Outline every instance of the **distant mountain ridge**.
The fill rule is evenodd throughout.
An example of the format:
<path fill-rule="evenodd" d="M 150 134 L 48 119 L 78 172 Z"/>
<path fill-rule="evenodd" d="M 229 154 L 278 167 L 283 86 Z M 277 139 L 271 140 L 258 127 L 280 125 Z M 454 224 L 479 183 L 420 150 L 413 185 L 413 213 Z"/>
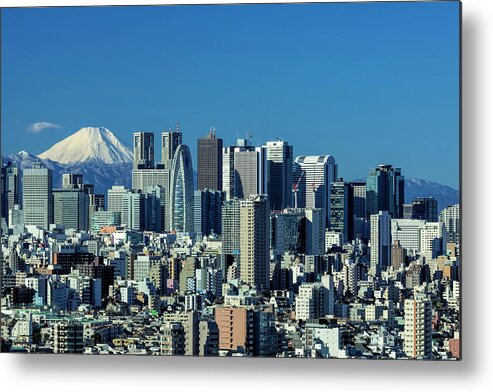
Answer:
<path fill-rule="evenodd" d="M 438 205 L 438 209 L 440 210 L 447 207 L 447 206 L 459 203 L 460 197 L 459 191 L 448 186 L 422 179 L 414 178 L 405 178 L 405 202 L 410 204 L 415 197 L 433 197 L 437 199 Z"/>

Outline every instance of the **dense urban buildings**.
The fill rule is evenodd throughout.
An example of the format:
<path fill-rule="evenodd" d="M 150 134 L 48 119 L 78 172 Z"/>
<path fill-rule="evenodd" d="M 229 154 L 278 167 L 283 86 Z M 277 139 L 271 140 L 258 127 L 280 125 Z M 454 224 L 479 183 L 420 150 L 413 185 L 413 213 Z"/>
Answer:
<path fill-rule="evenodd" d="M 339 167 L 333 155 L 293 155 L 296 147 L 278 138 L 253 147 L 250 137 L 237 140 L 234 146 L 224 146 L 215 129 L 197 141 L 197 182 L 194 186 L 194 161 L 178 124 L 175 130 L 161 131 L 161 160 L 154 157 L 154 132 L 134 132 L 134 160 L 129 163 L 127 188 L 116 181 L 103 194 L 79 172 L 68 172 L 54 179 L 53 171 L 40 162 L 21 168 L 11 161 L 2 166 L 1 273 L 2 351 L 104 354 L 232 356 L 308 357 L 317 358 L 456 359 L 460 357 L 460 207 L 458 203 L 439 210 L 437 200 L 425 194 L 405 201 L 404 171 L 389 164 L 373 167 L 365 180 L 348 181 L 339 176 Z"/>

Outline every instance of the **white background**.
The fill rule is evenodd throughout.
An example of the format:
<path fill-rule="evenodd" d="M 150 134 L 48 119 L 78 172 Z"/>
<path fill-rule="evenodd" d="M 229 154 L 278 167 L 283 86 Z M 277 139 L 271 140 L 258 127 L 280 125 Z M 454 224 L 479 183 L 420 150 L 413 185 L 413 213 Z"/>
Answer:
<path fill-rule="evenodd" d="M 492 390 L 493 382 L 487 371 L 493 369 L 489 360 L 493 358 L 491 285 L 493 257 L 490 249 L 492 213 L 492 137 L 493 125 L 491 119 L 493 108 L 492 84 L 493 64 L 493 0 L 463 0 L 463 140 L 462 144 L 463 248 L 463 362 L 377 361 L 349 360 L 269 359 L 156 357 L 47 355 L 0 354 L 0 384 L 3 391 L 32 389 L 38 391 L 65 389 L 79 391 L 95 389 L 143 390 L 152 389 L 165 391 L 174 389 L 189 390 L 198 389 L 223 391 L 302 389 L 307 391 L 313 388 L 328 390 L 343 388 L 348 390 L 381 391 L 387 389 L 399 391 L 461 391 Z M 0 6 L 81 5 L 104 4 L 110 5 L 137 4 L 135 0 L 120 1 L 74 0 L 0 0 Z M 162 4 L 174 1 L 145 0 L 141 4 Z M 178 3 L 208 3 L 204 1 L 182 0 Z M 230 3 L 235 1 L 212 1 L 220 3 Z"/>

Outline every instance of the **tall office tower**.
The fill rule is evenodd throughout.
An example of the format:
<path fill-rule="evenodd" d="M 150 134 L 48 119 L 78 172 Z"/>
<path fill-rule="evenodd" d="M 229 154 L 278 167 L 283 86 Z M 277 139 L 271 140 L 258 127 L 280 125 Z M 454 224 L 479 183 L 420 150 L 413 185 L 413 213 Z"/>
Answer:
<path fill-rule="evenodd" d="M 305 254 L 310 255 L 321 255 L 325 253 L 325 233 L 326 229 L 325 212 L 323 209 L 313 208 L 305 208 Z"/>
<path fill-rule="evenodd" d="M 122 200 L 122 209 L 121 220 L 122 224 L 127 226 L 130 229 L 138 231 L 145 231 L 146 215 L 146 198 L 144 193 L 140 191 L 133 190 L 129 190 L 124 193 Z"/>
<path fill-rule="evenodd" d="M 215 129 L 211 128 L 210 132 L 206 137 L 197 139 L 197 178 L 198 190 L 208 189 L 213 190 L 222 190 L 222 153 L 223 143 L 222 139 L 216 137 Z"/>
<path fill-rule="evenodd" d="M 169 205 L 170 189 L 170 170 L 165 168 L 163 164 L 158 164 L 154 169 L 140 169 L 132 171 L 132 189 L 140 190 L 146 194 L 149 187 L 158 186 L 162 187 L 163 196 L 160 201 L 164 206 L 164 214 L 162 218 L 162 230 L 170 231 Z"/>
<path fill-rule="evenodd" d="M 428 261 L 446 253 L 447 232 L 446 231 L 444 222 L 432 222 L 430 223 L 425 223 L 425 225 L 421 227 L 420 232 L 420 255 L 425 258 L 426 261 Z"/>
<path fill-rule="evenodd" d="M 339 179 L 330 185 L 330 203 L 331 207 L 330 218 L 330 230 L 333 231 L 342 233 L 343 244 L 353 240 L 353 225 L 354 221 L 353 216 L 353 188 L 350 184 L 345 182 L 341 179 Z"/>
<path fill-rule="evenodd" d="M 146 200 L 146 215 L 147 219 L 145 225 L 146 230 L 155 232 L 159 233 L 164 230 L 165 208 L 166 204 L 165 199 L 167 192 L 165 192 L 164 188 L 158 185 L 154 185 L 146 188 L 145 194 Z"/>
<path fill-rule="evenodd" d="M 2 192 L 1 197 L 2 202 L 1 209 L 1 217 L 8 220 L 8 216 L 9 210 L 13 209 L 15 205 L 21 205 L 20 190 L 19 171 L 16 165 L 9 161 L 5 167 L 2 167 L 1 174 L 1 188 Z"/>
<path fill-rule="evenodd" d="M 393 243 L 391 251 L 391 264 L 394 269 L 399 269 L 401 266 L 406 264 L 406 258 L 407 254 L 406 249 L 402 247 L 399 241 L 400 240 L 394 240 Z"/>
<path fill-rule="evenodd" d="M 359 182 L 351 182 L 350 185 L 352 189 L 353 199 L 353 219 L 353 238 L 369 238 L 369 223 L 366 208 L 366 182 L 361 181 Z"/>
<path fill-rule="evenodd" d="M 252 195 L 248 199 L 240 201 L 240 277 L 242 281 L 251 285 L 259 289 L 269 289 L 270 258 L 269 237 L 269 218 L 270 212 L 268 199 L 263 195 Z"/>
<path fill-rule="evenodd" d="M 162 153 L 161 163 L 163 164 L 165 169 L 171 169 L 173 159 L 178 146 L 182 144 L 182 133 L 178 123 L 174 131 L 170 129 L 161 133 Z"/>
<path fill-rule="evenodd" d="M 236 146 L 224 147 L 222 153 L 222 163 L 223 177 L 222 182 L 226 200 L 231 199 L 235 197 L 235 162 L 234 158 L 235 156 L 235 152 L 246 151 L 251 151 L 255 149 L 253 146 L 250 146 L 247 139 L 237 139 Z"/>
<path fill-rule="evenodd" d="M 251 195 L 262 194 L 266 194 L 266 167 L 265 152 L 261 147 L 257 147 L 253 150 L 243 150 L 234 152 L 234 170 L 235 174 L 234 185 L 234 195 L 239 198 L 247 198 Z"/>
<path fill-rule="evenodd" d="M 196 190 L 194 193 L 194 232 L 207 236 L 213 233 L 220 235 L 221 233 L 221 210 L 224 193 L 218 190 L 213 190 L 206 189 L 202 190 Z"/>
<path fill-rule="evenodd" d="M 293 147 L 285 141 L 269 141 L 262 148 L 267 152 L 265 153 L 267 165 L 266 170 L 267 193 L 272 211 L 279 211 L 292 206 L 293 167 Z"/>
<path fill-rule="evenodd" d="M 422 220 L 406 219 L 391 219 L 391 234 L 393 242 L 398 241 L 403 248 L 411 255 L 415 255 L 420 249 L 420 235 L 421 229 L 427 222 Z"/>
<path fill-rule="evenodd" d="M 417 197 L 412 202 L 412 219 L 424 220 L 428 222 L 438 222 L 438 206 L 437 199 L 433 197 Z"/>
<path fill-rule="evenodd" d="M 123 210 L 122 208 L 123 202 L 122 204 L 124 194 L 125 194 L 129 191 L 123 186 L 118 186 L 114 185 L 111 189 L 108 190 L 108 206 L 107 210 L 111 212 L 117 212 L 121 214 Z"/>
<path fill-rule="evenodd" d="M 401 168 L 392 168 L 392 165 L 380 165 L 374 169 L 370 169 L 366 184 L 367 188 L 367 214 L 370 215 L 378 214 L 379 211 L 388 211 L 393 218 L 402 218 L 403 214 L 404 194 L 404 177 L 401 173 Z"/>
<path fill-rule="evenodd" d="M 146 169 L 154 167 L 154 132 L 134 132 L 134 154 L 133 169 Z"/>
<path fill-rule="evenodd" d="M 52 170 L 47 168 L 42 167 L 40 163 L 35 163 L 32 168 L 23 169 L 23 205 L 25 225 L 36 225 L 48 229 L 50 224 L 53 223 L 53 187 Z"/>
<path fill-rule="evenodd" d="M 272 248 L 275 256 L 280 257 L 286 253 L 295 254 L 304 254 L 306 249 L 305 242 L 305 213 L 303 209 L 286 209 L 281 212 L 273 213 L 271 215 L 271 236 Z"/>
<path fill-rule="evenodd" d="M 374 275 L 379 275 L 382 270 L 386 270 L 391 261 L 391 217 L 388 211 L 379 211 L 379 213 L 370 216 L 371 234 L 370 241 L 371 241 L 370 245 L 371 249 L 370 254 L 370 272 Z"/>
<path fill-rule="evenodd" d="M 181 144 L 176 150 L 172 165 L 170 187 L 170 229 L 179 232 L 193 232 L 194 226 L 193 212 L 194 194 L 192 158 L 188 146 Z"/>
<path fill-rule="evenodd" d="M 415 299 L 406 299 L 404 302 L 404 351 L 409 357 L 417 359 L 430 359 L 432 351 L 432 304 L 430 300 L 422 295 L 418 294 Z"/>
<path fill-rule="evenodd" d="M 89 231 L 89 195 L 85 193 L 82 189 L 74 189 L 66 188 L 64 189 L 57 189 L 53 191 L 54 205 L 54 222 L 64 225 L 65 229 L 73 229 L 79 231 Z"/>
<path fill-rule="evenodd" d="M 451 242 L 459 244 L 460 240 L 460 208 L 459 204 L 455 204 L 447 207 L 440 212 L 440 222 L 444 222 L 447 233 L 447 242 Z"/>
<path fill-rule="evenodd" d="M 79 188 L 82 186 L 83 182 L 83 174 L 63 173 L 62 176 L 62 188 L 65 189 L 72 189 Z"/>
<path fill-rule="evenodd" d="M 293 182 L 297 184 L 297 191 L 295 195 L 298 207 L 313 208 L 322 208 L 325 212 L 326 219 L 325 224 L 328 228 L 330 221 L 330 184 L 338 177 L 338 167 L 333 156 L 326 155 L 322 156 L 300 156 L 295 159 L 295 166 Z"/>
<path fill-rule="evenodd" d="M 248 353 L 253 351 L 253 346 L 254 334 L 253 327 L 249 327 L 253 324 L 253 309 L 248 309 L 244 307 L 235 308 L 231 307 L 220 307 L 215 309 L 214 317 L 219 329 L 219 350 L 225 350 L 235 352 L 243 352 Z"/>
<path fill-rule="evenodd" d="M 240 251 L 240 199 L 231 199 L 224 202 L 221 213 L 221 231 L 222 249 L 222 253 L 226 255 L 239 255 Z"/>
<path fill-rule="evenodd" d="M 266 158 L 266 150 L 260 147 L 254 147 L 250 145 L 246 139 L 238 139 L 235 146 L 227 147 L 223 148 L 222 163 L 223 177 L 222 182 L 226 200 L 236 197 L 241 198 L 246 198 L 252 194 L 263 194 L 267 193 L 267 178 L 266 169 L 267 165 Z"/>

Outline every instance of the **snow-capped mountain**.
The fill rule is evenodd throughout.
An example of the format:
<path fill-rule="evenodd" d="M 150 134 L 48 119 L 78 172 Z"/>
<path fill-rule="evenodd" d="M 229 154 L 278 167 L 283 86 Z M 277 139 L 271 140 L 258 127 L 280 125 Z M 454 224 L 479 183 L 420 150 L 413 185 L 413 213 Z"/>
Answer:
<path fill-rule="evenodd" d="M 109 130 L 103 127 L 84 127 L 73 134 L 52 146 L 52 147 L 38 156 L 40 158 L 44 160 L 49 160 L 63 164 L 70 164 L 86 162 L 91 162 L 109 164 L 119 164 L 131 162 L 133 158 L 132 150 L 123 143 Z"/>

